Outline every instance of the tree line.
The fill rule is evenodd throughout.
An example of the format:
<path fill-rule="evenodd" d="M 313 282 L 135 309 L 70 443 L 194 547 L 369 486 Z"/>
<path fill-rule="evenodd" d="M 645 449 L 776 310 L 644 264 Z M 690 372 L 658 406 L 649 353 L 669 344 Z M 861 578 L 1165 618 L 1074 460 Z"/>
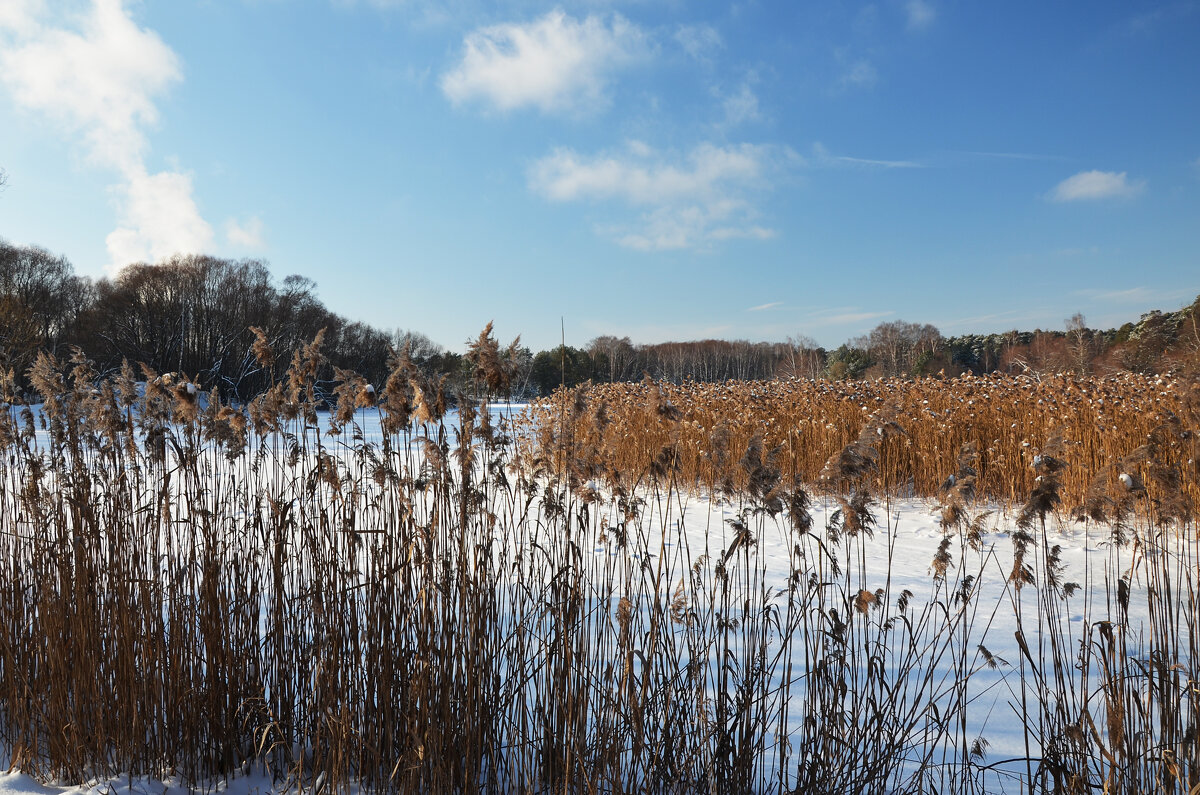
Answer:
<path fill-rule="evenodd" d="M 390 353 L 411 343 L 415 361 L 432 371 L 455 367 L 456 361 L 443 362 L 444 351 L 418 335 L 380 329 L 333 314 L 317 297 L 313 281 L 294 275 L 277 282 L 261 260 L 231 260 L 199 255 L 175 256 L 157 265 L 131 264 L 112 277 L 94 281 L 75 274 L 69 262 L 38 247 L 14 246 L 0 241 L 0 368 L 13 371 L 19 383 L 40 350 L 62 357 L 78 347 L 103 372 L 117 370 L 123 361 L 146 363 L 158 372 L 184 372 L 205 389 L 218 388 L 225 396 L 246 399 L 262 391 L 288 366 L 291 354 L 324 328 L 325 377 L 332 380 L 334 368 L 353 369 L 378 382 L 387 377 Z M 254 359 L 252 326 L 261 329 L 274 350 L 279 351 L 278 372 L 268 372 Z"/>
<path fill-rule="evenodd" d="M 1151 311 L 1117 329 L 1100 331 L 1088 328 L 1082 314 L 1066 319 L 1063 330 L 1012 331 L 996 334 L 944 337 L 935 326 L 895 320 L 881 323 L 869 332 L 829 351 L 803 336 L 776 343 L 720 340 L 634 345 L 629 338 L 597 337 L 584 348 L 562 347 L 535 355 L 533 381 L 541 390 L 561 383 L 575 385 L 590 379 L 598 382 L 635 380 L 646 375 L 678 383 L 683 381 L 768 380 L 780 378 L 839 379 L 980 375 L 996 372 L 1042 375 L 1063 372 L 1106 374 L 1121 371 L 1153 373 L 1175 370 L 1200 371 L 1200 298 L 1177 312 Z"/>
<path fill-rule="evenodd" d="M 95 280 L 76 275 L 69 261 L 35 246 L 15 246 L 0 240 L 0 369 L 13 371 L 19 385 L 40 350 L 62 357 L 78 348 L 103 372 L 118 369 L 123 361 L 143 362 L 159 372 L 182 372 L 206 389 L 218 388 L 224 396 L 245 400 L 263 390 L 289 365 L 291 354 L 324 330 L 325 379 L 332 382 L 336 368 L 355 370 L 373 383 L 382 383 L 390 372 L 392 355 L 401 350 L 428 376 L 443 379 L 451 393 L 472 388 L 471 362 L 415 331 L 381 329 L 336 315 L 320 302 L 313 281 L 294 274 L 277 281 L 264 261 L 180 254 L 157 264 L 131 264 L 110 278 Z M 945 337 L 932 325 L 890 320 L 830 351 L 801 335 L 779 342 L 712 340 L 635 345 L 628 337 L 600 336 L 581 348 L 562 346 L 536 353 L 517 344 L 504 350 L 516 396 L 547 394 L 561 384 L 639 380 L 646 375 L 674 382 L 814 378 L 845 379 L 992 372 L 1153 372 L 1195 366 L 1200 359 L 1200 297 L 1191 305 L 1173 313 L 1152 312 L 1118 329 L 1090 330 L 1081 314 L 1066 320 L 1063 329 Z M 253 355 L 254 327 L 260 330 L 277 353 L 276 372 L 267 372 Z"/>

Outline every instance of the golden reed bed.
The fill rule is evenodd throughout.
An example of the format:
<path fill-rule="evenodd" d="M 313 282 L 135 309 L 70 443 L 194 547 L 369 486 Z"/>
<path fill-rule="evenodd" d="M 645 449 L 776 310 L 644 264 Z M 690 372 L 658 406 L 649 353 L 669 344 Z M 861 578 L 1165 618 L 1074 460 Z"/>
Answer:
<path fill-rule="evenodd" d="M 625 487 L 669 471 L 682 484 L 713 489 L 743 490 L 756 466 L 764 462 L 779 470 L 786 481 L 816 485 L 836 482 L 846 459 L 834 460 L 858 440 L 879 489 L 919 496 L 937 496 L 965 462 L 976 472 L 975 491 L 979 497 L 1010 504 L 1024 499 L 1036 485 L 1044 461 L 1062 461 L 1062 508 L 1094 510 L 1144 488 L 1148 503 L 1166 519 L 1193 512 L 1198 495 L 1200 443 L 1189 431 L 1200 419 L 1200 384 L 1193 380 L 1125 374 L 1111 377 L 1056 376 L 1045 378 L 1000 376 L 842 382 L 797 380 L 714 384 L 652 382 L 604 384 L 562 391 L 531 405 L 524 418 L 528 431 L 524 453 L 528 459 L 579 478 Z M 1175 473 L 1164 482 L 1163 467 Z"/>

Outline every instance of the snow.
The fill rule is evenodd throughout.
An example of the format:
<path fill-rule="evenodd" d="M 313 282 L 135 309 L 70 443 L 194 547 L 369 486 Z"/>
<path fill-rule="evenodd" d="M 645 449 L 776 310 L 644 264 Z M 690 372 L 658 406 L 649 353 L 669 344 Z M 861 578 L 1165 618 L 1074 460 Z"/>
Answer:
<path fill-rule="evenodd" d="M 65 786 L 45 785 L 28 775 L 20 773 L 0 773 L 0 795 L 183 795 L 194 792 L 198 788 L 186 786 L 175 780 L 159 780 L 141 777 L 118 776 L 97 780 L 83 786 Z M 248 774 L 227 781 L 212 782 L 202 789 L 214 795 L 259 795 L 278 791 L 270 777 L 257 774 Z"/>

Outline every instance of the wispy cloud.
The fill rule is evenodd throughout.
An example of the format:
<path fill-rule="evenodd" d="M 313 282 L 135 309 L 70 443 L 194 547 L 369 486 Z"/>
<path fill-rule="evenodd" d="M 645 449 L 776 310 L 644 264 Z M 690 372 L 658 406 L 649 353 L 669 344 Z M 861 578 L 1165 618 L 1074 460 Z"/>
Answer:
<path fill-rule="evenodd" d="M 1132 197 L 1140 193 L 1146 184 L 1142 181 L 1130 181 L 1127 176 L 1127 172 L 1106 172 L 1093 170 L 1079 173 L 1060 182 L 1049 195 L 1052 200 L 1058 202 Z"/>
<path fill-rule="evenodd" d="M 646 33 L 617 13 L 607 20 L 591 15 L 580 21 L 556 9 L 542 17 L 526 24 L 511 23 L 480 28 L 465 36 L 461 61 L 441 78 L 442 91 L 455 105 L 476 102 L 503 112 L 532 106 L 548 114 L 574 114 L 608 106 L 607 86 L 613 72 L 648 55 L 652 47 Z"/>
<path fill-rule="evenodd" d="M 587 156 L 564 147 L 533 163 L 527 175 L 531 189 L 550 200 L 561 202 L 588 200 L 615 201 L 643 209 L 638 222 L 632 225 L 614 225 L 601 229 L 621 245 L 640 250 L 703 248 L 714 242 L 733 239 L 767 239 L 776 232 L 757 223 L 758 212 L 749 197 L 770 187 L 767 175 L 786 168 L 791 163 L 790 150 L 769 146 L 747 144 L 722 146 L 704 142 L 682 157 L 662 155 L 639 142 L 627 151 Z"/>
<path fill-rule="evenodd" d="M 120 225 L 105 239 L 113 269 L 135 261 L 154 261 L 177 252 L 198 252 L 210 247 L 213 238 L 211 226 L 202 218 L 193 198 L 191 175 L 176 171 L 150 172 L 145 163 L 146 129 L 159 121 L 155 99 L 183 77 L 176 54 L 153 31 L 139 28 L 119 0 L 93 0 L 86 14 L 46 22 L 39 3 L 21 2 L 6 6 L 0 17 L 0 78 L 20 107 L 49 119 L 65 136 L 82 138 L 88 159 L 99 167 L 115 169 L 122 179 L 114 188 Z"/>
<path fill-rule="evenodd" d="M 910 160 L 896 160 L 874 159 L 837 155 L 832 154 L 821 142 L 815 142 L 812 147 L 812 161 L 814 165 L 829 167 L 834 166 L 853 166 L 891 168 L 923 168 L 925 164 Z"/>
<path fill-rule="evenodd" d="M 777 301 L 751 307 L 746 311 L 753 312 L 760 312 L 783 306 L 783 302 Z"/>
<path fill-rule="evenodd" d="M 858 59 L 848 64 L 838 77 L 834 84 L 834 88 L 838 91 L 845 91 L 853 89 L 864 89 L 873 87 L 878 80 L 878 71 L 870 61 L 865 59 Z"/>
<path fill-rule="evenodd" d="M 710 25 L 705 24 L 693 25 L 689 24 L 678 26 L 672 38 L 690 58 L 701 61 L 709 61 L 725 46 L 720 33 Z"/>
<path fill-rule="evenodd" d="M 669 163 L 648 147 L 638 145 L 636 153 L 620 153 L 589 157 L 563 147 L 535 163 L 530 173 L 530 182 L 536 190 L 551 199 L 563 201 L 585 198 L 621 198 L 636 204 L 657 204 L 697 196 L 713 196 L 723 193 L 722 187 L 731 184 L 750 184 L 762 178 L 770 147 L 746 144 L 725 147 L 707 143 L 694 148 L 682 163 Z"/>
<path fill-rule="evenodd" d="M 736 90 L 730 93 L 724 93 L 718 89 L 714 89 L 714 94 L 720 101 L 724 116 L 723 126 L 732 127 L 762 119 L 758 97 L 752 86 L 755 77 L 751 75 L 738 86 Z"/>
<path fill-rule="evenodd" d="M 1129 36 L 1144 36 L 1152 34 L 1164 26 L 1177 23 L 1197 12 L 1197 4 L 1189 0 L 1184 2 L 1175 2 L 1159 6 L 1149 11 L 1139 13 L 1124 20 L 1121 24 L 1120 31 Z"/>
<path fill-rule="evenodd" d="M 744 201 L 728 201 L 709 204 L 698 204 L 679 207 L 671 206 L 658 208 L 643 215 L 636 225 L 601 225 L 596 228 L 598 232 L 613 239 L 621 246 L 640 251 L 657 251 L 691 249 L 701 250 L 710 248 L 713 243 L 737 239 L 766 240 L 776 236 L 776 230 L 752 223 L 756 210 Z"/>
<path fill-rule="evenodd" d="M 1027 321 L 1040 320 L 1046 315 L 1048 310 L 1041 309 L 1033 311 L 1023 310 L 1010 310 L 974 315 L 935 322 L 936 326 L 943 331 L 962 329 L 967 329 L 977 333 L 981 328 L 995 327 L 1001 324 L 1008 325 L 1015 327 Z"/>
<path fill-rule="evenodd" d="M 1060 155 L 1053 155 L 1013 152 L 1002 152 L 959 150 L 955 150 L 949 153 L 974 157 L 1031 161 L 1062 161 L 1068 159 Z"/>
<path fill-rule="evenodd" d="M 908 29 L 918 31 L 928 29 L 936 19 L 936 10 L 931 4 L 922 0 L 909 0 L 905 5 L 905 10 Z"/>
<path fill-rule="evenodd" d="M 636 139 L 631 139 L 626 141 L 626 147 L 630 153 L 639 158 L 648 158 L 654 156 L 654 150 L 650 145 L 643 141 Z"/>
<path fill-rule="evenodd" d="M 811 327 L 817 327 L 858 324 L 887 317 L 895 314 L 895 310 L 879 311 L 862 311 L 855 308 L 842 308 L 821 311 L 814 313 L 803 320 L 800 325 Z"/>
<path fill-rule="evenodd" d="M 915 161 L 901 160 L 888 160 L 872 159 L 843 156 L 838 156 L 831 159 L 841 163 L 855 165 L 874 166 L 886 168 L 921 168 L 923 165 Z"/>
<path fill-rule="evenodd" d="M 1093 301 L 1120 304 L 1140 304 L 1144 305 L 1156 302 L 1167 302 L 1193 298 L 1197 293 L 1197 287 L 1169 290 L 1161 290 L 1140 286 L 1130 288 L 1115 290 L 1083 289 L 1075 291 L 1075 294 Z M 1166 309 L 1170 307 L 1160 307 Z"/>
<path fill-rule="evenodd" d="M 264 245 L 264 225 L 259 217 L 253 216 L 242 222 L 232 218 L 227 220 L 225 224 L 225 232 L 228 242 L 235 247 L 246 249 L 262 249 Z"/>

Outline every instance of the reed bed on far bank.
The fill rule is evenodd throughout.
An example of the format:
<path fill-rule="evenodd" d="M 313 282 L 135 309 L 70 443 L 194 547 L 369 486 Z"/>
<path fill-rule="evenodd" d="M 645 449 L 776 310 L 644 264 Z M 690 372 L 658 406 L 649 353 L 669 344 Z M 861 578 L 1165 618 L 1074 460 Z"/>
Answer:
<path fill-rule="evenodd" d="M 890 555 L 902 541 L 878 485 L 896 485 L 895 450 L 913 435 L 896 415 L 877 414 L 822 461 L 831 509 L 821 508 L 767 437 L 728 435 L 730 521 L 696 528 L 690 493 L 696 482 L 727 485 L 690 472 L 681 400 L 645 386 L 654 408 L 627 431 L 646 444 L 649 463 L 633 477 L 595 462 L 620 461 L 630 445 L 580 393 L 520 430 L 464 398 L 452 421 L 442 383 L 426 381 L 402 354 L 380 389 L 342 371 L 330 414 L 319 413 L 314 380 L 320 340 L 296 354 L 287 377 L 244 409 L 199 396 L 186 379 L 126 369 L 113 380 L 100 379 L 85 360 L 40 358 L 30 375 L 45 401 L 38 413 L 13 406 L 0 415 L 0 742 L 15 768 L 70 783 L 118 773 L 177 777 L 201 787 L 250 769 L 266 769 L 282 789 L 422 792 L 799 792 L 1190 791 L 1200 786 L 1197 561 L 1191 510 L 1166 515 L 1168 484 L 1192 477 L 1169 443 L 1149 443 L 1135 487 L 1116 492 L 1099 480 L 1085 518 L 1103 533 L 1110 565 L 1103 583 L 1064 583 L 1052 524 L 1079 448 L 1041 439 L 1040 480 L 1026 485 L 1008 571 L 986 601 L 980 586 L 998 560 L 979 540 L 988 523 L 972 498 L 984 481 L 983 452 L 961 445 L 942 515 L 946 536 L 919 587 L 903 584 Z M 1025 751 L 994 758 L 979 693 L 1009 690 Z M 503 393 L 508 375 L 487 330 L 470 352 L 481 389 Z M 1162 439 L 1198 428 L 1178 412 L 1146 430 Z M 1087 600 L 1082 624 L 1061 620 L 1080 599 Z M 368 413 L 383 431 L 368 439 L 360 423 Z M 991 633 L 1003 622 L 1017 628 L 1011 640 Z M 1153 499 L 1163 508 L 1154 515 L 1135 508 Z M 274 355 L 261 341 L 255 353 L 267 365 Z"/>
<path fill-rule="evenodd" d="M 712 384 L 655 382 L 590 385 L 558 392 L 533 404 L 526 415 L 525 456 L 549 458 L 564 440 L 576 445 L 576 457 L 552 462 L 562 474 L 601 480 L 615 486 L 641 482 L 668 457 L 681 484 L 736 494 L 750 485 L 741 457 L 750 444 L 759 445 L 786 476 L 813 485 L 828 479 L 827 461 L 848 446 L 857 445 L 874 453 L 872 487 L 887 493 L 936 498 L 942 493 L 965 445 L 974 449 L 975 491 L 981 498 L 1018 506 L 1038 483 L 1042 458 L 1059 457 L 1071 465 L 1060 474 L 1060 496 L 1064 509 L 1078 509 L 1099 498 L 1116 499 L 1127 489 L 1119 478 L 1124 474 L 1150 489 L 1150 506 L 1166 501 L 1165 514 L 1200 504 L 1200 439 L 1188 430 L 1200 427 L 1200 384 L 1193 381 L 1130 374 L 1108 377 L 1057 376 L 1044 378 L 999 376 L 839 382 L 796 380 Z M 1176 470 L 1178 478 L 1164 491 L 1149 474 L 1152 460 Z M 879 429 L 881 437 L 865 447 L 859 439 L 864 429 Z"/>

